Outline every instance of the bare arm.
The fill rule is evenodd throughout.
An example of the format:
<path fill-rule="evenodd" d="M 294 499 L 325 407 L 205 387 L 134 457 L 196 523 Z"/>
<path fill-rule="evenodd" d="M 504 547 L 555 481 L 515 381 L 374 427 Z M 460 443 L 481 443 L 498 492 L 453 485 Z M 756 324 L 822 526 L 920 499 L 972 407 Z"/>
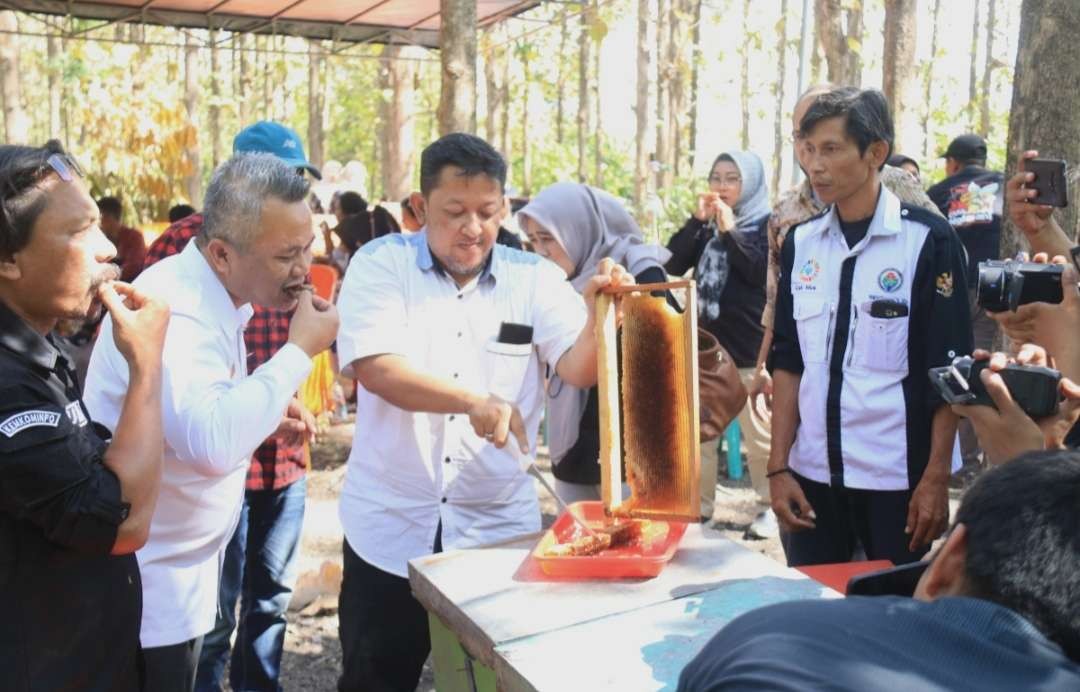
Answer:
<path fill-rule="evenodd" d="M 915 489 L 910 502 L 905 532 L 911 536 L 909 550 L 913 551 L 932 542 L 945 531 L 948 521 L 948 482 L 951 471 L 951 462 L 958 418 L 948 405 L 941 405 L 935 413 L 932 422 L 930 456 L 922 477 Z"/>
<path fill-rule="evenodd" d="M 353 362 L 352 367 L 358 381 L 365 389 L 393 405 L 406 411 L 442 414 L 466 413 L 477 401 L 485 398 L 442 379 L 422 374 L 410 367 L 404 357 L 391 354 L 381 354 L 360 359 Z"/>
<path fill-rule="evenodd" d="M 799 423 L 798 404 L 798 394 L 802 375 L 779 369 L 774 371 L 774 389 L 772 437 L 770 453 L 767 469 L 769 476 L 771 503 L 778 520 L 787 531 L 796 531 L 814 528 L 816 516 L 801 487 L 792 474 L 784 471 L 788 466 L 788 459 Z"/>

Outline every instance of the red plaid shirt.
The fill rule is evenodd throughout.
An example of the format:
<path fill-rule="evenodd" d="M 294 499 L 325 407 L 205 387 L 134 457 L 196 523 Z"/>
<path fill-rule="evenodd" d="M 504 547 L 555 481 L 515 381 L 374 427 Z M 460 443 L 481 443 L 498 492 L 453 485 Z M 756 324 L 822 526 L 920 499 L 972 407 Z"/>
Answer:
<path fill-rule="evenodd" d="M 277 435 L 271 435 L 254 453 L 247 475 L 246 486 L 247 490 L 267 490 L 283 488 L 300 479 L 306 473 L 305 452 L 303 444 L 291 445 Z M 245 343 L 248 350 L 248 371 L 252 372 L 268 360 L 287 342 L 291 316 L 288 311 L 272 310 L 255 306 L 254 313 L 245 330 Z M 166 257 L 180 253 L 190 240 L 200 232 L 203 222 L 202 214 L 194 214 L 172 224 L 152 244 L 147 252 L 145 268 Z"/>

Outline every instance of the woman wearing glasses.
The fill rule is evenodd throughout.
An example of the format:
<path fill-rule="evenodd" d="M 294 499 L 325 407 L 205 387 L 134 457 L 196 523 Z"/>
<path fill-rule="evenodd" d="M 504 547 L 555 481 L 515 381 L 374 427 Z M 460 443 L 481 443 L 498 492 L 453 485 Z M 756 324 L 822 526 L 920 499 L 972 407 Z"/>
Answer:
<path fill-rule="evenodd" d="M 728 151 L 719 155 L 712 166 L 708 179 L 708 191 L 700 193 L 693 214 L 680 231 L 671 238 L 667 246 L 672 255 L 665 268 L 669 274 L 680 276 L 692 269 L 698 292 L 699 326 L 713 334 L 731 356 L 746 384 L 752 377 L 757 353 L 763 334 L 760 318 L 764 307 L 767 252 L 766 226 L 770 213 L 769 198 L 762 161 L 756 154 L 746 151 Z M 739 424 L 748 449 L 752 480 L 763 474 L 769 451 L 769 431 L 767 425 L 749 415 L 748 406 L 739 414 Z M 702 443 L 702 489 L 701 512 L 703 518 L 712 518 L 717 472 L 717 440 Z"/>

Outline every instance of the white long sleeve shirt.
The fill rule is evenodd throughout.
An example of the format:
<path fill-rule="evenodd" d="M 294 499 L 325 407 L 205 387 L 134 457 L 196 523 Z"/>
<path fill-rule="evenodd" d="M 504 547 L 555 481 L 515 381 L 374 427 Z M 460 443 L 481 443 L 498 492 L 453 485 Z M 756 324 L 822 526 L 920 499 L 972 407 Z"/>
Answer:
<path fill-rule="evenodd" d="M 163 392 L 164 465 L 160 492 L 147 543 L 137 554 L 142 577 L 143 597 L 141 640 L 143 647 L 160 647 L 184 642 L 208 632 L 215 623 L 221 557 L 236 525 L 242 501 L 245 476 L 252 452 L 276 429 L 290 400 L 312 368 L 311 359 L 296 345 L 287 344 L 269 361 L 248 376 L 243 332 L 253 310 L 249 304 L 237 308 L 193 241 L 181 253 L 153 265 L 134 282 L 142 292 L 166 301 L 172 310 L 163 353 Z M 130 379 L 127 364 L 114 345 L 111 320 L 106 317 L 91 358 L 84 400 L 94 419 L 114 431 Z"/>

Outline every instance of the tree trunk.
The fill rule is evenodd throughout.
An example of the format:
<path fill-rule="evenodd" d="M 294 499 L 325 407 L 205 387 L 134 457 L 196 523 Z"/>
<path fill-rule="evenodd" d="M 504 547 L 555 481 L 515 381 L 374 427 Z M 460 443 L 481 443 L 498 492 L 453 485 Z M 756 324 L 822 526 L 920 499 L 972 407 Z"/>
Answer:
<path fill-rule="evenodd" d="M 776 105 L 774 119 L 774 149 L 772 185 L 771 189 L 773 196 L 778 195 L 782 170 L 784 146 L 784 132 L 786 128 L 787 120 L 784 115 L 784 86 L 786 71 L 788 42 L 787 37 L 787 28 L 788 0 L 781 0 L 781 16 L 778 30 L 779 38 L 777 49 L 778 78 L 775 84 Z"/>
<path fill-rule="evenodd" d="M 502 79 L 500 85 L 500 98 L 502 105 L 500 116 L 500 131 L 501 141 L 500 150 L 509 160 L 511 143 L 509 119 L 510 115 L 510 85 L 511 79 L 509 50 L 504 51 L 502 63 Z"/>
<path fill-rule="evenodd" d="M 580 16 L 580 45 L 578 66 L 579 70 L 577 125 L 577 151 L 578 155 L 577 170 L 577 181 L 583 183 L 587 182 L 587 135 L 589 131 L 590 108 L 589 99 L 590 94 L 589 85 L 590 53 L 591 40 L 589 34 L 589 11 L 583 11 Z"/>
<path fill-rule="evenodd" d="M 800 29 L 799 50 L 798 83 L 797 94 L 801 95 L 810 87 L 810 73 L 812 56 L 817 54 L 817 48 L 812 31 L 812 18 L 813 6 L 810 0 L 802 0 L 802 9 Z M 793 146 L 791 150 L 792 167 L 791 184 L 795 185 L 799 183 L 802 172 Z M 779 195 L 780 189 L 774 192 Z"/>
<path fill-rule="evenodd" d="M 6 143 L 29 144 L 29 123 L 22 104 L 20 71 L 18 61 L 19 53 L 17 36 L 13 33 L 0 33 L 0 88 L 0 99 L 3 105 Z M 15 13 L 10 11 L 0 11 L 0 30 L 8 32 L 18 32 L 18 25 Z"/>
<path fill-rule="evenodd" d="M 655 159 L 658 164 L 655 180 L 657 190 L 666 189 L 671 163 L 671 154 L 669 150 L 671 119 L 671 68 L 668 50 L 670 39 L 671 0 L 657 0 L 656 41 L 657 80 L 656 87 L 656 128 Z"/>
<path fill-rule="evenodd" d="M 671 174 L 672 178 L 680 176 L 684 170 L 684 147 L 687 133 L 690 105 L 689 101 L 690 63 L 693 46 L 692 41 L 685 40 L 690 31 L 689 25 L 693 11 L 690 0 L 674 0 L 670 29 L 669 50 L 674 72 L 671 96 L 671 107 L 673 118 L 670 140 L 672 167 Z"/>
<path fill-rule="evenodd" d="M 308 70 L 308 159 L 315 166 L 321 168 L 325 162 L 324 148 L 325 140 L 326 96 L 326 86 L 324 77 L 325 65 L 325 59 L 321 42 L 309 39 L 308 44 L 309 51 Z"/>
<path fill-rule="evenodd" d="M 634 178 L 634 208 L 642 215 L 645 208 L 648 185 L 649 159 L 648 133 L 650 132 L 648 107 L 649 105 L 650 43 L 648 39 L 649 29 L 650 0 L 637 0 L 637 42 L 635 114 L 636 126 Z"/>
<path fill-rule="evenodd" d="M 252 111 L 249 97 L 251 92 L 251 86 L 252 82 L 250 68 L 250 59 L 248 55 L 249 34 L 240 34 L 237 38 L 240 48 L 238 66 L 238 83 L 237 94 L 239 127 L 245 127 L 252 122 Z"/>
<path fill-rule="evenodd" d="M 48 137 L 62 139 L 62 120 L 61 116 L 62 110 L 62 74 L 58 64 L 61 54 L 59 45 L 60 41 L 56 36 L 50 35 L 47 40 L 48 70 L 49 118 L 49 128 Z"/>
<path fill-rule="evenodd" d="M 594 74 L 592 79 L 593 91 L 593 130 L 594 134 L 593 141 L 594 175 L 592 185 L 603 188 L 603 154 L 602 150 L 603 138 L 602 104 L 600 95 L 601 73 L 601 55 L 602 39 L 597 41 L 593 51 Z"/>
<path fill-rule="evenodd" d="M 986 29 L 986 50 L 980 102 L 980 117 L 979 134 L 986 139 L 990 132 L 990 98 L 992 86 L 992 76 L 996 63 L 994 56 L 994 47 L 996 16 L 995 18 L 996 0 L 988 0 L 988 13 Z"/>
<path fill-rule="evenodd" d="M 566 63 L 565 56 L 569 30 L 566 11 L 564 11 L 560 19 L 560 36 L 559 51 L 556 57 L 557 67 L 556 96 L 556 140 L 560 145 L 564 142 L 565 110 L 565 99 Z"/>
<path fill-rule="evenodd" d="M 262 119 L 267 120 L 273 120 L 272 107 L 272 101 L 270 69 L 270 56 L 268 52 L 264 52 L 270 48 L 270 41 L 272 37 L 262 36 L 263 51 L 260 55 L 262 62 L 262 92 L 263 96 L 262 107 Z"/>
<path fill-rule="evenodd" d="M 915 139 L 918 135 L 915 109 L 918 99 L 915 91 L 917 87 L 915 65 L 917 38 L 917 0 L 885 0 L 885 11 L 883 75 L 883 90 L 893 116 L 896 137 L 894 147 L 897 152 L 915 151 Z"/>
<path fill-rule="evenodd" d="M 692 36 L 691 71 L 689 127 L 688 141 L 689 159 L 688 164 L 690 173 L 694 170 L 696 159 L 699 81 L 701 57 L 701 33 L 700 29 L 702 14 L 703 0 L 693 0 L 694 7 Z"/>
<path fill-rule="evenodd" d="M 859 55 L 862 37 L 862 7 L 861 3 L 846 11 L 847 28 L 843 27 L 845 15 L 842 0 L 816 0 L 815 13 L 817 35 L 825 54 L 828 81 L 836 85 L 857 86 L 861 85 L 861 71 Z"/>
<path fill-rule="evenodd" d="M 848 82 L 851 86 L 861 86 L 862 64 L 861 57 L 864 34 L 863 17 L 863 5 L 868 0 L 859 0 L 848 7 L 845 14 L 847 26 L 845 39 L 847 68 Z"/>
<path fill-rule="evenodd" d="M 977 86 L 977 56 L 979 29 L 980 0 L 975 0 L 975 6 L 973 14 L 973 19 L 969 68 L 969 99 L 966 110 L 968 130 L 973 131 L 975 127 L 976 109 L 978 99 Z"/>
<path fill-rule="evenodd" d="M 1080 90 L 1048 88 L 1048 85 L 1066 85 L 1075 82 L 1076 65 L 1080 64 L 1080 42 L 1075 40 L 1080 34 L 1080 5 L 1073 0 L 1023 0 L 1009 127 L 1007 172 L 1016 171 L 1018 154 L 1028 149 L 1038 149 L 1041 158 L 1063 159 L 1075 166 L 1080 159 L 1080 119 L 1075 116 L 1080 110 Z M 1080 179 L 1072 168 L 1068 188 L 1069 206 L 1055 211 L 1055 217 L 1070 238 L 1076 239 L 1078 228 L 1077 203 L 1080 199 Z M 1022 244 L 1021 235 L 1006 218 L 1001 235 L 1002 256 L 1013 256 Z"/>
<path fill-rule="evenodd" d="M 526 197 L 530 197 L 532 193 L 532 150 L 529 139 L 530 134 L 529 125 L 531 78 L 530 48 L 527 44 L 521 52 L 523 82 L 521 128 L 522 143 L 521 147 L 522 165 L 522 176 L 521 180 L 522 194 Z"/>
<path fill-rule="evenodd" d="M 484 69 L 486 88 L 486 134 L 488 142 L 494 147 L 501 148 L 500 126 L 503 120 L 502 111 L 505 107 L 505 102 L 502 97 L 502 88 L 499 69 L 505 54 L 505 47 L 496 47 L 488 51 L 484 65 Z M 503 149 L 502 154 L 507 157 L 508 153 Z"/>
<path fill-rule="evenodd" d="M 384 62 L 382 67 L 383 91 L 386 96 L 384 104 L 385 112 L 383 138 L 385 145 L 381 167 L 383 193 L 389 200 L 400 200 L 412 192 L 413 173 L 416 163 L 415 129 L 416 119 L 415 88 L 418 62 L 404 58 L 417 57 L 418 49 L 396 45 L 386 45 L 383 50 Z"/>
<path fill-rule="evenodd" d="M 184 176 L 184 187 L 189 203 L 197 208 L 201 207 L 202 199 L 201 165 L 198 138 L 198 123 L 199 87 L 198 45 L 191 35 L 187 33 L 185 41 L 184 66 L 184 76 L 185 88 L 184 103 L 190 128 L 187 146 L 184 153 L 188 166 L 188 174 Z"/>
<path fill-rule="evenodd" d="M 740 54 L 740 90 L 741 136 L 741 149 L 750 150 L 750 134 L 749 129 L 751 116 L 749 103 L 750 97 L 749 66 L 751 43 L 749 39 L 750 29 L 750 0 L 743 0 L 743 12 L 742 17 L 743 27 Z"/>
<path fill-rule="evenodd" d="M 452 132 L 475 132 L 475 98 L 477 39 L 477 5 L 471 0 L 440 0 L 441 20 L 439 36 L 442 72 L 441 95 L 438 109 L 439 131 L 442 136 Z"/>
<path fill-rule="evenodd" d="M 932 34 L 930 54 L 930 59 L 927 61 L 924 82 L 922 130 L 925 135 L 924 140 L 923 159 L 929 161 L 932 155 L 933 140 L 930 135 L 930 116 L 933 109 L 931 100 L 933 80 L 933 68 L 937 60 L 939 25 L 939 19 L 943 0 L 935 0 L 934 5 Z"/>
<path fill-rule="evenodd" d="M 221 161 L 221 135 L 220 108 L 221 98 L 220 87 L 218 33 L 217 29 L 211 29 L 209 33 L 210 49 L 210 101 L 208 109 L 208 126 L 211 145 L 211 157 L 213 169 L 217 167 Z"/>

